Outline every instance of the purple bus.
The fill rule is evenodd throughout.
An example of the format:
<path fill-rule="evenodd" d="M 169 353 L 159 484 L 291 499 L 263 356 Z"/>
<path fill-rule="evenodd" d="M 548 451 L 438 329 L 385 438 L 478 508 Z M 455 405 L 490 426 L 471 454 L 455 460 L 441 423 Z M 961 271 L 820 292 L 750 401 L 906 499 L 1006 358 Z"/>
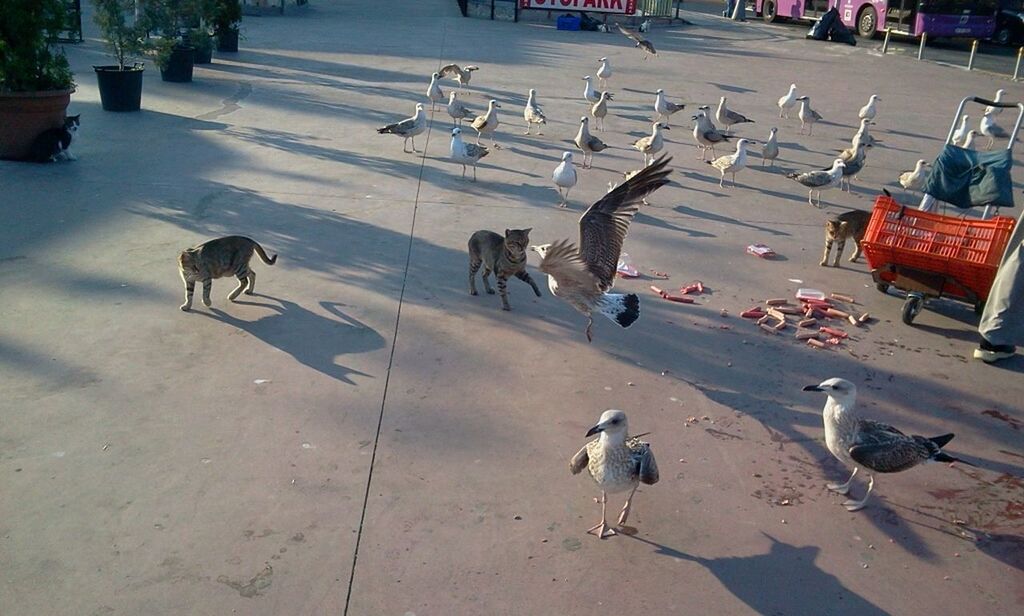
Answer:
<path fill-rule="evenodd" d="M 987 39 L 994 33 L 997 0 L 754 0 L 755 10 L 768 23 L 783 19 L 815 19 L 832 7 L 836 7 L 842 22 L 862 36 L 871 37 L 880 30 L 889 28 L 895 33 L 916 36 L 927 33 L 929 37 L 961 37 Z"/>

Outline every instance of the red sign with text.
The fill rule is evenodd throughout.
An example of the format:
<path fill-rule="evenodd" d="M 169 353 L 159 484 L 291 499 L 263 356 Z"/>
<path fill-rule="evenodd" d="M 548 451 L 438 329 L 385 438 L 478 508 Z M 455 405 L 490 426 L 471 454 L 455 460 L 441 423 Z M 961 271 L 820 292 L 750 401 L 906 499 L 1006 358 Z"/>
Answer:
<path fill-rule="evenodd" d="M 636 0 L 520 0 L 520 7 L 524 9 L 569 10 L 627 14 L 632 15 L 636 10 Z"/>

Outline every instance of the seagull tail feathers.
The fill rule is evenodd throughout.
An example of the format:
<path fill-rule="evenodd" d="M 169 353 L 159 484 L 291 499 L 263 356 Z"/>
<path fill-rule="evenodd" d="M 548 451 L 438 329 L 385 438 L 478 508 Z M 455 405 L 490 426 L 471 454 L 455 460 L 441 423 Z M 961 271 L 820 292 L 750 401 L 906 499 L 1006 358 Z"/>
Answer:
<path fill-rule="evenodd" d="M 929 438 L 930 441 L 940 448 L 945 446 L 956 436 L 952 433 L 943 435 Z"/>
<path fill-rule="evenodd" d="M 622 327 L 627 328 L 633 324 L 639 317 L 640 313 L 640 306 L 639 297 L 635 294 L 605 293 L 602 297 L 598 309 L 602 314 Z"/>

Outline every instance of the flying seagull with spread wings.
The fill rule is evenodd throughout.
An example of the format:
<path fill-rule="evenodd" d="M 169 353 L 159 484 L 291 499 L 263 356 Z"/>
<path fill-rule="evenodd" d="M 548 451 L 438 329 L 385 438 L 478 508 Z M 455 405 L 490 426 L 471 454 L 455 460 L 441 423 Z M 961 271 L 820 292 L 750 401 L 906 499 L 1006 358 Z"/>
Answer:
<path fill-rule="evenodd" d="M 588 318 L 586 333 L 588 341 L 592 340 L 593 311 L 597 311 L 625 328 L 630 326 L 639 316 L 639 297 L 635 294 L 608 293 L 614 285 L 617 266 L 629 225 L 639 208 L 639 204 L 647 195 L 668 183 L 670 157 L 663 156 L 590 206 L 579 221 L 579 247 L 569 240 L 560 240 L 553 243 L 529 247 L 541 256 L 540 270 L 548 275 L 548 285 L 553 295 L 562 299 Z"/>
<path fill-rule="evenodd" d="M 635 42 L 635 47 L 640 48 L 644 53 L 644 60 L 646 60 L 648 55 L 657 55 L 657 52 L 653 44 L 649 41 L 640 37 L 636 32 L 620 25 L 617 25 L 618 30 L 624 35 Z"/>
<path fill-rule="evenodd" d="M 464 86 L 469 84 L 472 77 L 472 72 L 479 70 L 479 66 L 469 65 L 462 67 L 456 64 L 452 63 L 441 68 L 438 72 L 441 78 L 450 77 L 456 80 L 460 89 Z"/>

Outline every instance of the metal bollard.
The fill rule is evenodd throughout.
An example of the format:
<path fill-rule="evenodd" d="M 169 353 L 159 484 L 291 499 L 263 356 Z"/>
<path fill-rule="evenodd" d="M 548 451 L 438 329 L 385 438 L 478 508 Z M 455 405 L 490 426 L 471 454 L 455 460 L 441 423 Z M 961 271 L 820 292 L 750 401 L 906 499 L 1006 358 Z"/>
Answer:
<path fill-rule="evenodd" d="M 1013 78 L 1016 82 L 1019 78 L 1022 60 L 1024 57 L 1024 47 L 1021 47 L 1018 52 Z"/>
<path fill-rule="evenodd" d="M 927 33 L 923 32 L 921 35 L 919 49 L 917 57 L 918 60 L 922 60 L 923 56 L 923 52 L 926 44 L 927 38 Z"/>
<path fill-rule="evenodd" d="M 972 43 L 972 45 L 968 63 L 967 70 L 973 70 L 974 62 L 979 42 L 976 38 Z"/>
<path fill-rule="evenodd" d="M 883 43 L 881 50 L 881 54 L 886 55 L 889 44 L 891 33 L 891 29 L 886 27 Z"/>

